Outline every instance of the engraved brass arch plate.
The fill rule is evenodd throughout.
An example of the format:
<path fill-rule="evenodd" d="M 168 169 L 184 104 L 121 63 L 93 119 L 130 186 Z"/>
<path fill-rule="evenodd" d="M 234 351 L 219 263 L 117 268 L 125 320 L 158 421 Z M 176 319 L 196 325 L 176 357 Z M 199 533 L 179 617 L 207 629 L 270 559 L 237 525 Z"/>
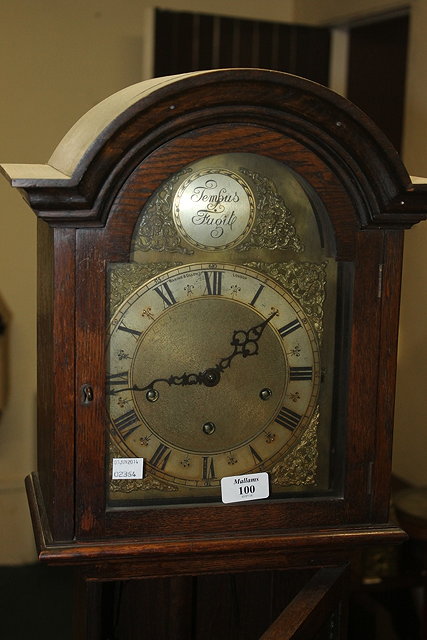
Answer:
<path fill-rule="evenodd" d="M 173 206 L 174 221 L 178 231 L 192 246 L 207 250 L 220 250 L 230 248 L 241 242 L 248 234 L 254 222 L 255 208 L 255 201 L 254 196 L 247 182 L 240 175 L 226 169 L 205 169 L 190 175 L 180 186 L 175 196 Z"/>

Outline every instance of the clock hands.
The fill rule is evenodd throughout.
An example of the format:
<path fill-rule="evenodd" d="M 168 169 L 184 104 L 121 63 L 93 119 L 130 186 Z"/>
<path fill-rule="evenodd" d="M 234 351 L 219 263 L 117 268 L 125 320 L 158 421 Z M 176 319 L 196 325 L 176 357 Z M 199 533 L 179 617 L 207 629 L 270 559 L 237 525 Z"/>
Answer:
<path fill-rule="evenodd" d="M 228 357 L 222 358 L 218 364 L 212 369 L 208 369 L 205 374 L 212 371 L 218 372 L 219 377 L 224 370 L 230 367 L 232 361 L 237 355 L 241 355 L 244 358 L 258 354 L 259 347 L 258 342 L 265 328 L 271 320 L 277 313 L 275 310 L 269 317 L 262 322 L 246 331 L 242 330 L 234 330 L 231 344 L 234 348 L 233 352 Z M 206 386 L 214 386 L 214 384 L 207 384 L 205 380 Z"/>
<path fill-rule="evenodd" d="M 180 376 L 172 376 L 167 379 L 156 379 L 151 384 L 144 388 L 138 390 L 148 390 L 153 388 L 154 384 L 160 381 L 166 382 L 170 385 L 185 386 L 197 384 L 212 387 L 217 385 L 223 372 L 230 367 L 232 361 L 236 356 L 240 355 L 244 358 L 250 356 L 257 355 L 259 348 L 258 342 L 266 326 L 276 314 L 275 312 L 262 322 L 246 331 L 241 329 L 235 330 L 230 344 L 234 347 L 233 352 L 228 356 L 222 359 L 213 367 L 198 373 L 185 373 Z"/>
<path fill-rule="evenodd" d="M 147 385 L 143 387 L 135 385 L 119 391 L 131 390 L 136 391 L 147 392 L 146 396 L 149 401 L 153 402 L 158 399 L 159 393 L 155 387 L 158 383 L 163 382 L 171 386 L 179 386 L 202 385 L 209 387 L 216 386 L 219 382 L 222 374 L 226 369 L 230 367 L 232 360 L 238 356 L 247 357 L 257 355 L 259 350 L 259 341 L 266 327 L 272 319 L 278 313 L 275 310 L 270 316 L 260 323 L 247 330 L 239 329 L 235 330 L 232 337 L 231 344 L 234 348 L 231 354 L 221 359 L 215 366 L 198 373 L 189 373 L 185 372 L 180 376 L 172 375 L 168 378 L 157 378 L 153 380 Z M 110 390 L 112 395 L 116 394 L 118 391 Z"/>

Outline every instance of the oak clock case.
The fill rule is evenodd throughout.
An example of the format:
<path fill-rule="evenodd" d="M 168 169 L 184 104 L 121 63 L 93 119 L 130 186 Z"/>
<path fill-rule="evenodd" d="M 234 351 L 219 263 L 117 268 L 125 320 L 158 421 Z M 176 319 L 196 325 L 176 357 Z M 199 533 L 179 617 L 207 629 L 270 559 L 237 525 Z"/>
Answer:
<path fill-rule="evenodd" d="M 319 85 L 279 72 L 232 68 L 145 81 L 116 93 L 82 117 L 58 146 L 47 165 L 1 165 L 12 185 L 20 190 L 38 216 L 38 469 L 25 479 L 40 558 L 48 562 L 83 564 L 89 581 L 253 571 L 345 564 L 362 545 L 401 541 L 401 531 L 388 521 L 396 347 L 404 230 L 426 218 L 426 185 L 409 177 L 398 156 L 372 122 L 347 101 Z M 270 497 L 243 503 L 221 504 L 220 479 L 265 471 L 270 483 Z M 144 460 L 143 477 L 112 477 L 116 462 Z"/>
<path fill-rule="evenodd" d="M 337 447 L 336 433 L 331 430 L 334 395 L 334 360 L 337 272 L 332 235 L 324 206 L 307 183 L 282 163 L 254 153 L 227 153 L 205 157 L 189 164 L 167 178 L 141 208 L 135 226 L 127 262 L 109 263 L 107 271 L 108 309 L 106 347 L 107 376 L 106 409 L 108 417 L 107 504 L 111 507 L 221 502 L 220 480 L 224 477 L 267 471 L 269 478 L 271 500 L 293 495 L 308 496 L 330 493 L 337 475 L 331 450 Z M 144 459 L 144 477 L 135 479 L 131 460 Z"/>

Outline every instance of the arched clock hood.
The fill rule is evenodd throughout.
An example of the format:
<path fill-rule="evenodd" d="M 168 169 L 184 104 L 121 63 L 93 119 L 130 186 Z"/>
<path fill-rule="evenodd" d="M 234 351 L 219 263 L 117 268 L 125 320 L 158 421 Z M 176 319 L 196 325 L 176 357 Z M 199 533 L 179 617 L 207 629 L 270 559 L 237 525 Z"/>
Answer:
<path fill-rule="evenodd" d="M 406 228 L 422 219 L 427 211 L 423 202 L 426 185 L 411 180 L 394 148 L 376 125 L 353 104 L 325 87 L 299 77 L 275 71 L 252 69 L 226 69 L 191 73 L 147 80 L 128 87 L 107 98 L 87 112 L 70 130 L 56 148 L 47 164 L 22 165 L 2 164 L 2 171 L 15 187 L 19 188 L 40 217 L 52 222 L 62 220 L 71 225 L 85 223 L 91 225 L 103 224 L 108 204 L 119 184 L 138 163 L 152 151 L 172 138 L 184 132 L 220 124 L 245 123 L 268 127 L 286 134 L 311 148 L 340 173 L 350 192 L 363 192 L 367 207 L 358 210 L 360 227 Z"/>

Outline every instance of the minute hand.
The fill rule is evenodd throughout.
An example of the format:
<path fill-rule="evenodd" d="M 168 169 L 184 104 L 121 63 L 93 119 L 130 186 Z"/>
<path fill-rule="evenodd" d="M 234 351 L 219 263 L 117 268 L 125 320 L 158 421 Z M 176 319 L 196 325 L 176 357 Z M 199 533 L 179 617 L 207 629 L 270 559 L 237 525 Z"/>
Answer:
<path fill-rule="evenodd" d="M 231 343 L 235 350 L 227 357 L 221 359 L 217 365 L 212 369 L 221 373 L 226 369 L 230 367 L 232 361 L 236 356 L 240 355 L 244 358 L 258 354 L 259 348 L 259 341 L 267 325 L 278 312 L 274 312 L 262 322 L 246 331 L 240 329 L 234 331 Z"/>
<path fill-rule="evenodd" d="M 231 344 L 234 348 L 233 352 L 228 356 L 222 359 L 213 367 L 209 368 L 202 372 L 194 373 L 184 373 L 178 376 L 172 375 L 168 378 L 157 378 L 151 381 L 148 385 L 141 387 L 134 385 L 126 389 L 121 389 L 120 391 L 130 390 L 137 391 L 155 391 L 155 386 L 160 382 L 164 382 L 170 386 L 174 385 L 179 386 L 202 385 L 212 387 L 217 385 L 223 372 L 230 367 L 232 361 L 236 356 L 240 355 L 244 358 L 251 356 L 257 355 L 259 350 L 259 341 L 267 325 L 278 312 L 274 312 L 262 322 L 247 330 L 238 329 L 233 332 Z M 118 392 L 110 391 L 110 395 Z"/>
<path fill-rule="evenodd" d="M 183 386 L 199 384 L 211 387 L 215 386 L 219 383 L 221 375 L 226 369 L 230 367 L 232 361 L 236 356 L 240 355 L 244 358 L 258 354 L 259 348 L 259 341 L 267 325 L 277 313 L 276 310 L 265 320 L 246 331 L 242 329 L 234 330 L 230 345 L 234 347 L 233 352 L 228 356 L 222 359 L 215 366 L 198 373 L 185 373 L 180 376 L 171 376 L 170 378 L 161 380 L 171 385 L 176 385 Z M 152 382 L 150 388 L 153 389 L 153 384 L 161 381 L 158 379 Z M 148 390 L 147 386 L 144 390 Z"/>

